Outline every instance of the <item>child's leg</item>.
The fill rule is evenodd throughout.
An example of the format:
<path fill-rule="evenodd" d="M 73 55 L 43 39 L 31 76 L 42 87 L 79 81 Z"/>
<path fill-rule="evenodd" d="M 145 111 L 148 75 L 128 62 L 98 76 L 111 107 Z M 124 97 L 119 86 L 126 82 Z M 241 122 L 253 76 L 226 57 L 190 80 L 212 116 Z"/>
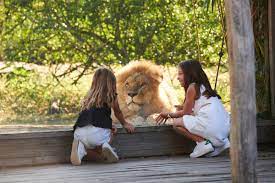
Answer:
<path fill-rule="evenodd" d="M 82 158 L 87 154 L 85 146 L 85 129 L 82 129 L 78 128 L 74 133 L 74 139 L 72 145 L 71 154 L 70 159 L 72 164 L 75 165 L 81 165 Z"/>
<path fill-rule="evenodd" d="M 109 142 L 104 143 L 102 146 L 102 151 L 103 157 L 104 157 L 106 162 L 113 163 L 118 162 L 119 158 L 117 154 L 114 150 L 110 145 L 112 143 L 114 135 L 112 132 L 110 138 Z"/>
<path fill-rule="evenodd" d="M 106 159 L 105 155 L 104 154 L 104 150 L 105 146 L 109 146 L 107 147 L 112 150 L 110 151 L 114 151 L 111 148 L 112 147 L 106 144 L 111 144 L 113 139 L 113 133 L 111 133 L 110 136 L 109 141 L 104 143 L 101 145 L 95 146 L 95 148 L 91 149 L 87 149 L 87 159 L 89 160 L 98 161 L 102 161 Z"/>
<path fill-rule="evenodd" d="M 102 146 L 97 146 L 93 149 L 87 149 L 87 156 L 86 154 L 87 160 L 96 161 L 103 161 L 104 159 L 103 155 L 102 154 Z"/>
<path fill-rule="evenodd" d="M 178 133 L 185 136 L 186 137 L 196 142 L 200 142 L 204 141 L 204 138 L 201 137 L 196 135 L 189 132 L 186 128 L 178 126 L 173 126 L 174 130 Z"/>
<path fill-rule="evenodd" d="M 110 139 L 108 143 L 111 144 L 112 144 L 114 138 L 114 134 L 115 133 L 111 132 Z"/>
<path fill-rule="evenodd" d="M 176 118 L 178 119 L 174 119 L 173 128 L 174 126 L 175 131 L 196 142 L 197 144 L 193 151 L 190 155 L 191 158 L 196 158 L 204 155 L 208 153 L 213 151 L 214 150 L 212 144 L 208 141 L 207 141 L 202 137 L 189 132 L 190 131 L 186 128 L 185 128 L 183 119 L 181 118 Z"/>
<path fill-rule="evenodd" d="M 182 135 L 183 135 L 188 138 L 196 142 L 200 142 L 204 141 L 204 138 L 201 137 L 197 135 L 191 133 L 184 127 L 184 123 L 182 118 L 177 118 L 175 119 L 174 120 L 173 127 L 176 132 Z"/>

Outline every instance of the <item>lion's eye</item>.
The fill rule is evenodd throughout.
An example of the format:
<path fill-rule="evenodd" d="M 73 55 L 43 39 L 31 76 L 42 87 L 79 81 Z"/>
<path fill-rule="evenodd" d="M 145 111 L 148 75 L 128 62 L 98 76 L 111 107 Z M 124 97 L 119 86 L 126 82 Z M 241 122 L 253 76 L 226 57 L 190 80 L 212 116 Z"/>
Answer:
<path fill-rule="evenodd" d="M 127 81 L 125 85 L 127 88 L 129 85 L 129 83 Z"/>

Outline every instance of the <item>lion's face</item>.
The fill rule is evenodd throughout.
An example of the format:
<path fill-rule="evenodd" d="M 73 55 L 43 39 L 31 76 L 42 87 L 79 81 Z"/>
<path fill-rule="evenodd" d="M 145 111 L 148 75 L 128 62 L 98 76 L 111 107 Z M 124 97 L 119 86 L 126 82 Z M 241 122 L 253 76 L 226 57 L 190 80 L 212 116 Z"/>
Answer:
<path fill-rule="evenodd" d="M 154 64 L 148 61 L 135 61 L 128 64 L 116 73 L 117 82 L 117 86 L 118 100 L 120 108 L 124 116 L 129 119 L 134 116 L 140 116 L 144 118 L 152 114 L 160 111 L 164 108 L 167 108 L 163 101 L 160 97 L 160 85 L 163 80 L 163 72 L 161 67 Z"/>
<path fill-rule="evenodd" d="M 125 80 L 123 88 L 124 96 L 126 96 L 126 102 L 128 106 L 129 109 L 136 111 L 140 109 L 144 104 L 148 104 L 151 100 L 153 93 L 152 94 L 153 88 L 153 86 L 151 82 L 152 79 L 142 73 L 133 73 L 135 74 L 131 75 Z"/>

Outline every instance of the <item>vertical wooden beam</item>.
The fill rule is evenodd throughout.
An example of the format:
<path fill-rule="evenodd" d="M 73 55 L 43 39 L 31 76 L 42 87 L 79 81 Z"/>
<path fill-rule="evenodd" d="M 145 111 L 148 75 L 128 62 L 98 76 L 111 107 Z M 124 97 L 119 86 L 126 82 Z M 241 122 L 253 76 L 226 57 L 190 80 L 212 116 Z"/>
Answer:
<path fill-rule="evenodd" d="M 254 41 L 251 12 L 250 11 L 250 4 L 249 0 L 225 0 L 226 19 L 228 48 L 230 72 L 231 109 L 232 118 L 230 138 L 231 140 L 231 145 L 230 152 L 232 167 L 232 181 L 237 182 L 246 183 L 257 182 L 256 171 L 257 145 L 256 147 L 256 116 L 255 81 L 255 64 Z"/>
<path fill-rule="evenodd" d="M 269 34 L 269 54 L 270 72 L 270 87 L 271 111 L 272 117 L 275 118 L 275 4 L 274 0 L 269 0 L 268 5 L 268 10 Z"/>

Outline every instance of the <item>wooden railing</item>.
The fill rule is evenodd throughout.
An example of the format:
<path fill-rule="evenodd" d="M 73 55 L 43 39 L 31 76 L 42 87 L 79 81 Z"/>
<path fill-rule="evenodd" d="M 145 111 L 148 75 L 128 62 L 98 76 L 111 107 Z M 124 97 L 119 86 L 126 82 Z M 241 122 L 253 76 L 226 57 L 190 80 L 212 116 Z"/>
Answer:
<path fill-rule="evenodd" d="M 73 138 L 73 134 L 71 130 L 61 130 L 57 131 L 48 131 L 16 133 L 4 133 L 0 134 L 0 168 L 14 166 L 39 165 L 44 164 L 68 163 L 71 149 L 71 145 Z M 154 156 L 169 155 L 188 154 L 192 151 L 195 144 L 182 136 L 175 133 L 171 126 L 148 126 L 144 127 L 137 127 L 134 134 L 127 134 L 122 128 L 118 128 L 118 133 L 114 140 L 113 145 L 115 147 L 120 158 L 143 157 Z M 267 143 L 275 143 L 275 121 L 258 121 L 257 129 L 258 133 L 258 144 Z"/>

